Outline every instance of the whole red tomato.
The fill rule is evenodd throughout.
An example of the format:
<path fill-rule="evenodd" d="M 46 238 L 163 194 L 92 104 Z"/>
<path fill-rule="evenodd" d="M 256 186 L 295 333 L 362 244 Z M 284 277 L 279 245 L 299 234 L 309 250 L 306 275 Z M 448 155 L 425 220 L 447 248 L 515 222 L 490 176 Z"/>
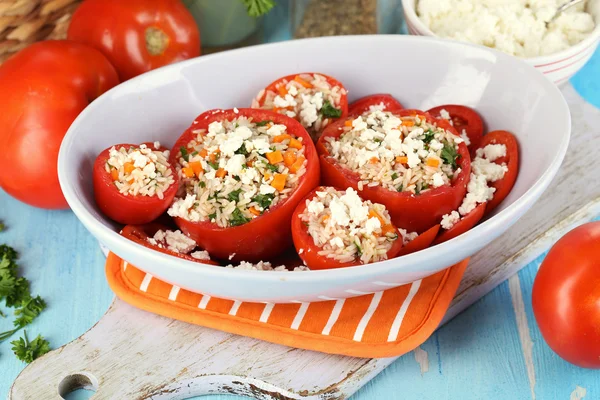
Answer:
<path fill-rule="evenodd" d="M 193 17 L 180 0 L 85 0 L 73 15 L 68 31 L 68 38 L 93 46 L 103 52 L 116 68 L 122 81 L 126 80 L 153 69 L 200 55 L 200 36 L 198 28 Z"/>
<path fill-rule="evenodd" d="M 571 363 L 586 368 L 600 368 L 600 221 L 582 225 L 569 232 L 554 245 L 542 263 L 533 285 L 532 302 L 535 317 L 544 338 L 550 347 L 561 357 Z"/>
<path fill-rule="evenodd" d="M 56 165 L 60 146 L 67 129 L 82 110 L 94 99 L 118 83 L 117 73 L 108 60 L 97 50 L 82 44 L 68 41 L 46 41 L 31 45 L 6 61 L 0 68 L 0 180 L 0 185 L 7 193 L 21 201 L 37 207 L 53 209 L 68 207 L 59 185 Z"/>

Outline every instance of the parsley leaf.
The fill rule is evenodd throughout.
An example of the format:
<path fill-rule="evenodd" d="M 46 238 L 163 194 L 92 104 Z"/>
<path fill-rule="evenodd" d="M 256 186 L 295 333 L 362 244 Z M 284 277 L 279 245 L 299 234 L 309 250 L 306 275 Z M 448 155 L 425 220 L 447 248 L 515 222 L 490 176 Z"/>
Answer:
<path fill-rule="evenodd" d="M 17 318 L 13 323 L 14 326 L 20 328 L 30 324 L 46 307 L 45 301 L 41 297 L 37 296 L 34 298 L 30 298 L 19 308 L 15 310 L 15 315 Z"/>
<path fill-rule="evenodd" d="M 228 195 L 228 199 L 231 201 L 233 201 L 238 202 L 239 200 L 240 193 L 242 192 L 242 189 L 236 189 L 238 190 L 231 191 Z"/>
<path fill-rule="evenodd" d="M 431 142 L 434 138 L 435 133 L 430 129 L 426 132 L 425 131 L 424 137 L 422 140 L 423 142 L 427 144 Z"/>
<path fill-rule="evenodd" d="M 219 164 L 220 163 L 216 162 L 209 161 L 208 163 L 214 170 L 218 170 L 219 168 Z"/>
<path fill-rule="evenodd" d="M 6 307 L 19 307 L 23 305 L 31 296 L 30 292 L 29 283 L 27 279 L 23 277 L 18 277 L 15 281 L 12 293 L 6 296 Z"/>
<path fill-rule="evenodd" d="M 268 163 L 266 164 L 266 168 L 270 170 L 271 172 L 275 172 L 275 173 L 279 171 L 278 166 Z"/>
<path fill-rule="evenodd" d="M 269 208 L 273 200 L 275 195 L 272 193 L 270 194 L 259 194 L 253 197 L 252 201 L 257 203 L 261 208 L 265 209 L 265 210 Z"/>
<path fill-rule="evenodd" d="M 201 188 L 205 188 L 206 187 L 206 183 L 203 181 L 201 181 L 200 180 L 199 185 Z"/>
<path fill-rule="evenodd" d="M 402 192 L 403 190 L 403 184 L 401 184 L 397 187 L 397 191 L 399 192 Z"/>
<path fill-rule="evenodd" d="M 392 180 L 394 180 L 398 178 L 398 175 L 395 171 L 391 176 Z"/>
<path fill-rule="evenodd" d="M 454 146 L 446 142 L 441 152 L 440 156 L 447 164 L 451 165 L 454 170 L 458 167 L 457 162 L 458 157 L 459 159 L 459 154 Z"/>
<path fill-rule="evenodd" d="M 320 112 L 324 117 L 331 118 L 337 118 L 341 117 L 342 113 L 342 109 L 337 109 L 333 106 L 329 100 L 325 100 L 321 109 L 320 108 Z"/>
<path fill-rule="evenodd" d="M 240 147 L 240 148 L 233 153 L 238 154 L 240 154 L 246 156 L 249 154 L 249 153 L 246 147 L 245 143 L 243 143 Z"/>
<path fill-rule="evenodd" d="M 180 152 L 183 159 L 187 162 L 189 161 L 189 155 L 187 149 L 183 146 L 180 147 Z"/>
<path fill-rule="evenodd" d="M 250 218 L 245 217 L 242 213 L 240 209 L 236 208 L 232 213 L 229 220 L 231 226 L 237 226 L 242 225 L 250 221 Z"/>
<path fill-rule="evenodd" d="M 264 121 L 257 122 L 256 125 L 258 127 L 266 126 L 268 123 L 272 123 L 274 121 L 270 120 L 262 120 Z"/>
<path fill-rule="evenodd" d="M 242 0 L 242 3 L 246 6 L 248 15 L 252 17 L 259 17 L 269 12 L 275 5 L 274 0 Z"/>
<path fill-rule="evenodd" d="M 211 221 L 216 218 L 216 212 L 208 215 L 209 220 L 211 220 Z"/>
<path fill-rule="evenodd" d="M 27 363 L 30 363 L 41 356 L 49 352 L 50 350 L 49 342 L 40 335 L 30 342 L 25 331 L 24 332 L 24 338 L 22 337 L 10 343 L 13 345 L 12 350 L 18 359 Z"/>

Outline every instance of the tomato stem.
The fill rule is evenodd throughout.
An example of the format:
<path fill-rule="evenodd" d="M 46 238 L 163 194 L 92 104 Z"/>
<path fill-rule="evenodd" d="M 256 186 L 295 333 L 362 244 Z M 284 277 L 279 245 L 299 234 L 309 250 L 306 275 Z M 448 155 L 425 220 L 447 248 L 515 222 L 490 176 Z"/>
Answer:
<path fill-rule="evenodd" d="M 168 46 L 169 42 L 169 38 L 167 34 L 162 30 L 158 28 L 154 27 L 148 27 L 145 32 L 145 36 L 146 48 L 149 54 L 153 56 L 162 55 Z"/>

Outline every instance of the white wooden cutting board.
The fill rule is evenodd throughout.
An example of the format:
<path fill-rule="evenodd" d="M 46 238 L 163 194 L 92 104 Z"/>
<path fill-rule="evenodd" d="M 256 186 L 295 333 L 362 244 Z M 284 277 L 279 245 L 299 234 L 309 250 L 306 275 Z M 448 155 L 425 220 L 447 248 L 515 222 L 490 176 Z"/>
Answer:
<path fill-rule="evenodd" d="M 9 396 L 11 400 L 36 399 L 53 400 L 76 388 L 85 387 L 96 391 L 95 399 L 181 399 L 209 393 L 227 393 L 245 395 L 259 399 L 346 399 L 395 359 L 363 359 L 331 355 L 289 348 L 196 326 L 154 315 L 134 308 L 117 299 L 96 325 L 78 339 L 50 353 L 31 364 L 19 375 L 12 387 Z M 562 235 L 573 227 L 600 215 L 600 173 L 596 172 L 597 156 L 600 152 L 600 111 L 582 100 L 568 85 L 563 91 L 570 105 L 573 119 L 573 135 L 563 167 L 551 186 L 533 209 L 504 235 L 473 257 L 444 322 L 449 320 L 538 256 Z"/>

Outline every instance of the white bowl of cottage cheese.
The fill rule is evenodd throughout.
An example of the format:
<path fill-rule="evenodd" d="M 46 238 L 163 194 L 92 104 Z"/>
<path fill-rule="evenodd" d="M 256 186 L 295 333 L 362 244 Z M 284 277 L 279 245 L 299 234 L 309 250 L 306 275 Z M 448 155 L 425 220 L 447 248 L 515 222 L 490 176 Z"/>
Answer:
<path fill-rule="evenodd" d="M 568 81 L 589 59 L 596 49 L 600 40 L 600 0 L 589 0 L 586 6 L 574 7 L 562 13 L 550 24 L 545 23 L 551 19 L 559 5 L 563 4 L 566 0 L 402 0 L 408 30 L 412 35 L 442 37 L 490 47 L 522 59 L 540 70 L 551 80 L 559 85 Z"/>

